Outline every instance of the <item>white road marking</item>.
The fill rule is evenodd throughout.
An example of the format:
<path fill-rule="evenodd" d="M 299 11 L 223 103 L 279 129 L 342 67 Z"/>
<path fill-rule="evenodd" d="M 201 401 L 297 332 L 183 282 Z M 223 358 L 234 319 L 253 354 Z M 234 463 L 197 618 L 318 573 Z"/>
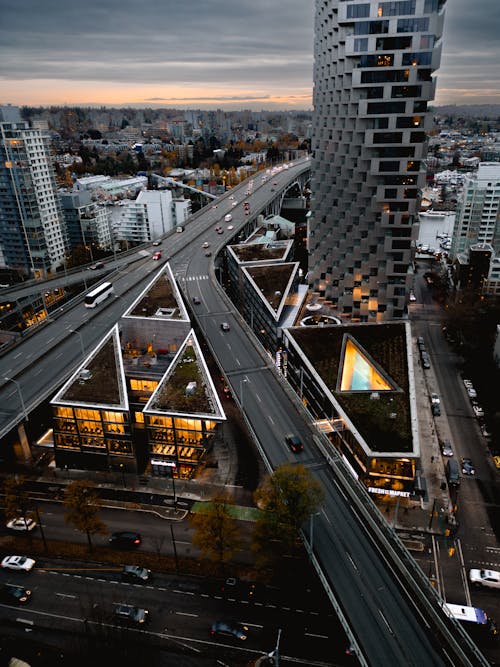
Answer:
<path fill-rule="evenodd" d="M 66 594 L 62 593 L 56 593 L 57 596 L 74 599 L 76 599 L 77 596 L 75 595 Z"/>
<path fill-rule="evenodd" d="M 191 617 L 198 617 L 198 615 L 196 614 L 184 612 L 180 612 L 176 611 L 175 613 L 178 615 L 181 615 Z"/>
<path fill-rule="evenodd" d="M 268 417 L 268 418 L 273 425 L 275 424 L 274 420 L 273 419 L 269 414 Z"/>
<path fill-rule="evenodd" d="M 312 637 L 328 639 L 328 636 L 312 633 L 304 633 L 305 636 L 309 636 Z"/>

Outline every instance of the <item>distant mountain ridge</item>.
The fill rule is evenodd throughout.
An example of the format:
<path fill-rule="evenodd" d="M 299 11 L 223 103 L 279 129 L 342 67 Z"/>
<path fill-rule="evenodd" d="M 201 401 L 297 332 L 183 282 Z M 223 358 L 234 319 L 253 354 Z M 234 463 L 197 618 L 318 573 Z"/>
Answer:
<path fill-rule="evenodd" d="M 444 115 L 477 118 L 491 118 L 495 119 L 500 117 L 500 104 L 478 104 L 476 105 L 453 105 L 435 106 L 434 111 L 439 115 Z"/>

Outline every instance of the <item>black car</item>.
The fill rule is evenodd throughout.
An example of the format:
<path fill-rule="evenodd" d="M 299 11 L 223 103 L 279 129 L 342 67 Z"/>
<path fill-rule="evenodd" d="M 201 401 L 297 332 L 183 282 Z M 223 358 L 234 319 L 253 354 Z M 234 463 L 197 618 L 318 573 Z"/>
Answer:
<path fill-rule="evenodd" d="M 121 575 L 122 580 L 127 581 L 142 583 L 150 580 L 151 576 L 151 571 L 146 568 L 134 565 L 125 565 L 122 570 Z"/>
<path fill-rule="evenodd" d="M 141 538 L 140 534 L 135 532 L 122 531 L 120 532 L 116 532 L 112 534 L 109 540 L 110 545 L 117 548 L 121 548 L 125 549 L 136 548 L 141 544 Z"/>
<path fill-rule="evenodd" d="M 225 637 L 234 638 L 244 642 L 247 638 L 248 627 L 232 621 L 217 621 L 210 627 L 210 635 L 215 636 L 220 635 Z"/>
<path fill-rule="evenodd" d="M 146 623 L 148 619 L 149 611 L 146 609 L 124 604 L 118 604 L 115 608 L 115 618 L 116 620 L 129 625 L 142 625 Z"/>
<path fill-rule="evenodd" d="M 292 452 L 297 453 L 303 451 L 304 447 L 300 440 L 295 434 L 290 434 L 285 437 L 285 441 L 288 446 Z"/>
<path fill-rule="evenodd" d="M 31 591 L 21 586 L 12 584 L 5 584 L 0 587 L 0 602 L 7 604 L 25 604 L 29 602 L 31 598 Z"/>
<path fill-rule="evenodd" d="M 469 458 L 462 458 L 461 464 L 462 466 L 462 473 L 465 475 L 475 475 L 475 467 L 471 459 Z"/>
<path fill-rule="evenodd" d="M 192 300 L 194 305 L 199 305 L 201 302 L 199 298 L 200 297 L 194 296 Z"/>
<path fill-rule="evenodd" d="M 432 404 L 431 409 L 433 417 L 434 416 L 440 416 L 441 414 L 441 412 L 439 404 Z"/>

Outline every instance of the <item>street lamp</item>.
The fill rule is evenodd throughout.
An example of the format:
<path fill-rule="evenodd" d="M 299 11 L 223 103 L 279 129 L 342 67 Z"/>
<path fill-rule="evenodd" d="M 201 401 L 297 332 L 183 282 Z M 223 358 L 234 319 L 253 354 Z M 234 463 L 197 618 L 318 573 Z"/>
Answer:
<path fill-rule="evenodd" d="M 28 415 L 26 409 L 21 389 L 19 382 L 13 379 L 8 377 L 4 377 L 4 380 L 13 382 L 16 386 L 17 390 L 18 391 L 21 404 L 24 415 L 26 421 L 29 421 Z"/>
<path fill-rule="evenodd" d="M 120 462 L 119 467 L 122 477 L 122 479 L 123 487 L 126 488 L 126 484 L 124 470 L 124 466 L 122 462 L 121 464 Z"/>
<path fill-rule="evenodd" d="M 244 378 L 239 381 L 240 389 L 240 407 L 242 411 L 244 406 L 243 399 L 243 385 L 244 383 L 248 383 L 249 381 L 247 377 Z"/>
<path fill-rule="evenodd" d="M 69 332 L 72 333 L 77 334 L 80 340 L 81 347 L 82 353 L 82 357 L 85 357 L 85 350 L 82 336 L 80 332 L 76 330 L 69 329 Z"/>

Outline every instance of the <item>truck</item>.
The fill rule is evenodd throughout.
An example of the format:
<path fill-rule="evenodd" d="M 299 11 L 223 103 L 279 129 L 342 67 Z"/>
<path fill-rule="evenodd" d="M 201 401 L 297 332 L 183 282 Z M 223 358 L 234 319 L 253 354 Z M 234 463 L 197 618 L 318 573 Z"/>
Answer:
<path fill-rule="evenodd" d="M 460 486 L 460 472 L 459 467 L 457 461 L 453 458 L 449 458 L 446 464 L 446 475 L 448 482 L 449 486 L 456 487 Z"/>

